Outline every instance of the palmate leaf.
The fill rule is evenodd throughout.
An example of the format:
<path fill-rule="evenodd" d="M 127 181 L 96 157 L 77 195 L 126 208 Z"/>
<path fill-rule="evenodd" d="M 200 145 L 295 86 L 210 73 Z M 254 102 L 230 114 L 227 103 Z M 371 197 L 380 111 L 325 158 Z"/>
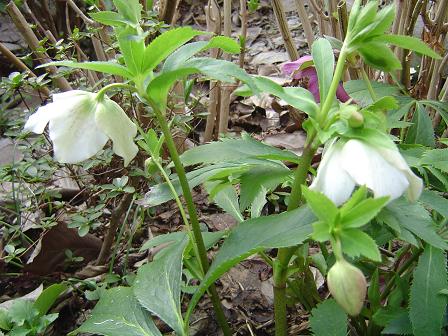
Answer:
<path fill-rule="evenodd" d="M 417 203 L 410 203 L 403 197 L 392 202 L 382 210 L 380 218 L 393 229 L 397 224 L 402 230 L 406 230 L 412 232 L 416 236 L 435 247 L 442 249 L 448 249 L 448 244 L 439 236 L 435 230 L 435 226 L 433 221 L 427 210 L 421 205 Z"/>
<path fill-rule="evenodd" d="M 347 92 L 356 102 L 362 106 L 366 106 L 372 104 L 373 102 L 365 82 L 362 80 L 352 80 L 344 83 L 344 87 Z M 374 81 L 371 82 L 372 87 L 378 99 L 387 96 L 391 96 L 399 94 L 399 88 L 396 86 Z"/>
<path fill-rule="evenodd" d="M 174 330 L 177 335 L 185 335 L 180 304 L 180 294 L 182 270 L 182 259 L 185 248 L 188 242 L 187 237 L 184 240 L 177 244 L 168 247 L 163 256 L 141 267 L 140 268 L 133 286 L 134 294 L 140 304 L 149 311 L 158 316 Z"/>
<path fill-rule="evenodd" d="M 136 75 L 142 72 L 144 52 L 145 49 L 144 34 L 136 29 L 130 26 L 126 26 L 125 28 L 118 28 L 116 29 L 119 46 L 122 54 L 125 60 L 125 62 L 129 70 L 135 75 Z"/>
<path fill-rule="evenodd" d="M 154 324 L 149 313 L 142 308 L 136 299 L 133 294 L 132 288 L 128 287 L 118 287 L 107 290 L 103 295 L 93 310 L 90 317 L 76 330 L 69 334 L 74 335 L 81 333 L 89 333 L 107 336 L 161 336 L 161 334 Z"/>
<path fill-rule="evenodd" d="M 235 188 L 232 184 L 228 183 L 221 184 L 219 181 L 212 181 L 205 184 L 206 188 L 210 198 L 221 208 L 226 212 L 236 219 L 239 222 L 243 222 L 244 218 L 241 213 L 238 201 L 238 196 L 236 192 Z"/>
<path fill-rule="evenodd" d="M 347 336 L 347 328 L 348 316 L 343 310 L 336 302 L 334 299 L 328 299 L 323 302 L 317 305 L 317 307 L 313 309 L 311 313 L 312 315 L 309 320 L 311 329 L 314 336 Z"/>
<path fill-rule="evenodd" d="M 310 210 L 305 207 L 278 214 L 264 217 L 260 217 L 244 221 L 234 228 L 229 236 L 225 241 L 191 301 L 188 308 L 186 319 L 190 317 L 193 310 L 201 297 L 206 291 L 209 286 L 232 267 L 249 256 L 262 250 L 269 248 L 276 248 L 294 246 L 299 244 L 308 238 L 312 231 L 312 224 L 316 219 Z"/>
<path fill-rule="evenodd" d="M 448 149 L 444 148 L 446 149 L 434 149 L 426 151 L 423 155 L 420 160 L 420 165 L 424 166 L 427 165 L 432 166 L 440 170 L 445 173 L 448 173 Z"/>
<path fill-rule="evenodd" d="M 445 253 L 441 250 L 433 247 L 431 245 L 427 245 L 422 255 L 420 256 L 418 264 L 414 271 L 412 284 L 410 293 L 409 314 L 413 330 L 415 336 L 440 335 L 441 331 L 443 318 L 445 314 L 447 301 L 445 296 L 438 293 L 447 286 L 447 262 Z"/>
<path fill-rule="evenodd" d="M 424 190 L 421 195 L 418 201 L 422 203 L 426 206 L 436 211 L 446 218 L 448 218 L 448 199 L 444 197 L 438 193 L 434 191 L 428 190 Z"/>
<path fill-rule="evenodd" d="M 409 144 L 419 144 L 430 147 L 435 147 L 435 141 L 434 130 L 432 125 L 432 121 L 427 111 L 423 105 L 417 102 L 415 111 L 413 117 L 411 121 L 412 125 L 408 130 L 406 137 L 405 142 Z"/>
<path fill-rule="evenodd" d="M 222 138 L 220 141 L 196 147 L 187 151 L 181 155 L 181 160 L 184 165 L 188 166 L 202 163 L 204 164 L 243 160 L 249 158 L 262 158 L 274 160 L 290 161 L 288 162 L 298 163 L 299 157 L 290 151 L 278 149 L 258 141 L 250 137 L 250 135 L 243 133 L 242 138 Z"/>

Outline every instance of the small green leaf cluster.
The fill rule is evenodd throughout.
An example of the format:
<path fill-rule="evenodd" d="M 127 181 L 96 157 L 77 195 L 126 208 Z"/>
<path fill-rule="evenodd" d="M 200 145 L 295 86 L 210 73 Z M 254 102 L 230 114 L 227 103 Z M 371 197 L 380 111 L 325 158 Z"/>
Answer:
<path fill-rule="evenodd" d="M 47 314 L 50 309 L 61 293 L 68 288 L 62 284 L 54 284 L 45 289 L 37 298 L 35 301 L 23 298 L 14 299 L 7 309 L 0 307 L 0 333 L 13 336 L 15 335 L 32 336 L 43 335 L 50 324 L 55 321 L 59 314 L 57 313 Z"/>

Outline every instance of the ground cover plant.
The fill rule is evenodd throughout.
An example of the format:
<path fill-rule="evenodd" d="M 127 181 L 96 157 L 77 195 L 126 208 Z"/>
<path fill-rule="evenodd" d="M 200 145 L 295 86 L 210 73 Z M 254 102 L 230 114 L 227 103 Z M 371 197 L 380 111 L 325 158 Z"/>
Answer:
<path fill-rule="evenodd" d="M 223 2 L 224 36 L 186 26 L 171 27 L 178 3 L 158 2 L 160 17 L 152 1 L 114 0 L 109 3 L 89 1 L 84 11 L 71 1 L 66 2 L 85 23 L 85 33 L 75 28 L 64 42 L 38 41 L 29 26 L 19 25 L 23 17 L 13 1 L 5 8 L 42 64 L 31 71 L 14 54 L 7 54 L 25 71 L 12 73 L 2 81 L 4 110 L 15 114 L 2 116 L 2 131 L 21 152 L 0 169 L 6 197 L 2 205 L 2 258 L 8 281 L 28 272 L 46 275 L 57 269 L 61 274 L 34 294 L 0 304 L 0 331 L 8 335 L 62 334 L 54 324 L 69 300 L 86 300 L 87 313 L 62 331 L 69 334 L 128 335 L 256 334 L 371 335 L 439 335 L 446 331 L 447 251 L 447 164 L 448 82 L 442 74 L 448 62 L 443 43 L 448 0 L 433 5 L 434 18 L 423 14 L 429 2 L 413 0 L 412 5 L 357 0 L 350 4 L 327 1 L 319 11 L 315 0 L 306 8 L 318 11 L 320 36 L 315 37 L 302 2 L 296 4 L 310 50 L 299 58 L 284 20 L 281 0 L 271 2 L 290 59 L 280 67 L 292 83 L 282 85 L 268 76 L 250 74 L 244 68 L 247 39 L 247 17 L 262 5 L 257 1 L 240 1 L 242 30 L 237 40 L 230 36 L 232 1 Z M 267 266 L 273 295 L 271 322 L 258 330 L 234 328 L 219 282 L 241 262 L 255 258 Z M 230 101 L 267 96 L 284 105 L 304 136 L 300 153 L 272 146 L 247 133 L 232 137 L 227 132 Z M 235 221 L 234 227 L 209 230 L 200 216 L 197 194 L 206 193 L 210 201 Z M 207 142 L 186 150 L 183 146 L 198 119 L 204 122 L 203 116 L 184 111 L 204 103 L 198 95 L 210 84 L 204 135 Z M 152 236 L 157 210 L 169 203 L 178 215 L 178 230 Z M 209 299 L 219 330 L 196 330 L 193 315 Z M 425 41 L 410 35 L 419 15 L 433 28 Z M 46 188 L 55 175 L 62 180 L 70 177 L 75 187 Z M 299 332 L 291 330 L 291 318 L 299 311 L 306 325 Z M 91 38 L 97 61 L 90 61 L 81 48 Z M 40 101 L 33 107 L 26 106 L 25 90 L 33 90 Z M 62 255 L 44 255 L 57 244 L 64 246 Z M 210 1 L 207 7 L 208 15 L 221 4 Z M 95 45 L 97 39 L 107 39 L 106 47 Z M 24 103 L 13 111 L 14 99 Z M 410 63 L 419 54 L 420 66 Z M 232 61 L 232 55 L 239 57 L 240 65 Z M 140 260 L 130 267 L 133 256 Z M 50 75 L 34 75 L 47 70 Z M 413 14 L 408 20 L 402 12 Z"/>

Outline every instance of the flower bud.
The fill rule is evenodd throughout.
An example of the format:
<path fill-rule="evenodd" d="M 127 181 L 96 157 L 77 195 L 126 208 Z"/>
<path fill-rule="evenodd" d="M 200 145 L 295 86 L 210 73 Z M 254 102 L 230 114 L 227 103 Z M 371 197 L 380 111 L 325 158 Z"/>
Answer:
<path fill-rule="evenodd" d="M 354 316 L 358 315 L 362 308 L 366 293 L 367 285 L 366 280 L 363 274 L 360 270 L 344 260 L 338 260 L 329 271 L 327 277 L 327 281 L 330 292 L 337 302 L 349 315 Z"/>
<path fill-rule="evenodd" d="M 353 111 L 350 116 L 348 120 L 349 125 L 353 128 L 357 128 L 362 126 L 364 122 L 364 118 L 362 114 L 361 113 L 357 111 Z"/>

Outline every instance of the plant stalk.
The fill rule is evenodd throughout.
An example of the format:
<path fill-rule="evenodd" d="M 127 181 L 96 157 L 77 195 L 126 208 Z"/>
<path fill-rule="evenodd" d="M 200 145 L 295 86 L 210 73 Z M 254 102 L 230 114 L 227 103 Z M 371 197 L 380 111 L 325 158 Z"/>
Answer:
<path fill-rule="evenodd" d="M 205 247 L 201 231 L 196 209 L 190 189 L 184 168 L 182 164 L 167 122 L 163 113 L 155 104 L 151 104 L 152 106 L 157 120 L 165 137 L 165 142 L 179 178 L 191 223 L 194 240 L 198 250 L 200 263 L 202 269 L 205 275 L 209 267 L 209 264 Z M 209 291 L 212 303 L 216 314 L 216 318 L 218 323 L 222 329 L 225 336 L 230 336 L 231 332 L 230 328 L 226 320 L 222 306 L 215 286 L 211 284 Z"/>

